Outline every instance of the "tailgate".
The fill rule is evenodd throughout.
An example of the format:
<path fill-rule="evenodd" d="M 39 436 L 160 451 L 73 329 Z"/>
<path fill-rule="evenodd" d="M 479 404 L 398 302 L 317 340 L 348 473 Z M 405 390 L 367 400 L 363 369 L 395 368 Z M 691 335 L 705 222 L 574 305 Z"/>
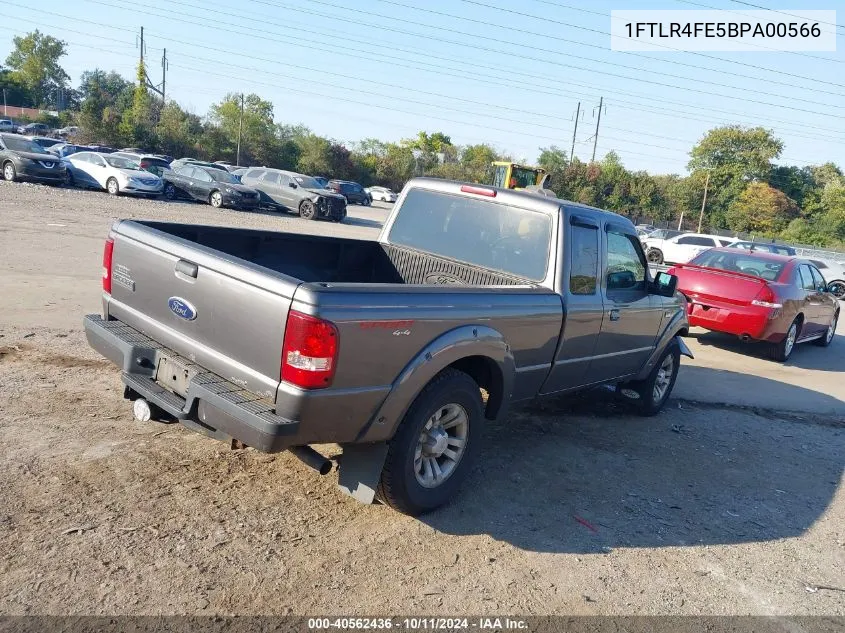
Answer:
<path fill-rule="evenodd" d="M 113 233 L 112 293 L 107 303 L 107 314 L 131 326 L 190 360 L 250 391 L 274 398 L 278 384 L 284 328 L 293 293 L 299 282 L 217 251 L 136 223 L 120 223 Z"/>
<path fill-rule="evenodd" d="M 767 282 L 761 278 L 746 274 L 718 269 L 697 266 L 692 264 L 679 264 L 674 267 L 675 273 L 678 278 L 678 288 L 695 303 L 713 306 L 748 306 L 752 300 L 756 298 Z"/>

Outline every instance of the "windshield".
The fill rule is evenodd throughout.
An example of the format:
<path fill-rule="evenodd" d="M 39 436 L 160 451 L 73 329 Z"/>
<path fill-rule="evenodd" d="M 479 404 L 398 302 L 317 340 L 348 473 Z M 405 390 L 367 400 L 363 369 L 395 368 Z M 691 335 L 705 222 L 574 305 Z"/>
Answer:
<path fill-rule="evenodd" d="M 551 235 L 551 219 L 548 215 L 490 201 L 486 198 L 459 196 L 413 188 L 407 195 L 401 211 L 396 218 L 389 234 L 390 242 L 523 278 L 538 281 L 545 278 L 548 261 Z"/>
<path fill-rule="evenodd" d="M 112 167 L 122 169 L 137 170 L 141 169 L 139 164 L 127 158 L 116 156 L 103 156 L 104 160 Z"/>
<path fill-rule="evenodd" d="M 304 188 L 311 189 L 321 189 L 324 187 L 317 180 L 311 177 L 307 176 L 294 176 L 294 180 L 295 180 L 297 184 Z"/>
<path fill-rule="evenodd" d="M 42 154 L 46 153 L 44 149 L 36 143 L 28 139 L 12 136 L 3 136 L 2 139 L 5 146 L 12 151 L 36 153 Z"/>
<path fill-rule="evenodd" d="M 707 250 L 696 257 L 690 262 L 695 265 L 751 275 L 774 282 L 779 276 L 786 262 L 776 261 L 763 257 L 756 256 L 752 253 L 740 252 L 729 252 L 714 250 Z"/>
<path fill-rule="evenodd" d="M 226 183 L 233 184 L 238 184 L 240 181 L 229 172 L 217 169 L 210 168 L 205 170 L 216 182 Z"/>

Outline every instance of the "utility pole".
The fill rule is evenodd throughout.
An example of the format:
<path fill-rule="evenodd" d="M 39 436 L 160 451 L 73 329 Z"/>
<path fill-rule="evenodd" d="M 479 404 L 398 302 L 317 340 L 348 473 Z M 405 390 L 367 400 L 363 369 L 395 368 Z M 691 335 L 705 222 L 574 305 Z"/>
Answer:
<path fill-rule="evenodd" d="M 698 226 L 698 233 L 701 233 L 704 213 L 707 198 L 709 182 L 709 177 L 710 175 L 708 170 L 706 177 L 703 199 L 700 214 Z"/>
<path fill-rule="evenodd" d="M 240 150 L 242 130 L 243 123 L 244 103 L 244 94 L 241 92 L 240 114 L 238 136 L 237 144 L 237 148 L 236 165 L 240 165 Z"/>
<path fill-rule="evenodd" d="M 595 161 L 595 157 L 597 145 L 597 142 L 601 117 L 603 104 L 603 95 L 600 99 L 600 103 L 598 107 L 598 115 L 595 134 L 594 137 L 594 144 L 592 154 L 591 163 Z"/>
<path fill-rule="evenodd" d="M 7 112 L 6 93 L 6 88 L 2 88 L 3 94 L 4 114 L 4 116 L 8 116 Z"/>
<path fill-rule="evenodd" d="M 143 83 L 151 90 L 159 95 L 164 103 L 165 95 L 166 72 L 169 66 L 166 54 L 166 49 L 164 49 L 162 60 L 162 81 L 160 85 L 156 85 L 151 82 L 147 74 L 144 62 L 145 47 L 144 34 L 144 27 L 141 27 L 140 34 L 140 63 L 144 74 Z"/>
<path fill-rule="evenodd" d="M 163 104 L 165 101 L 166 73 L 169 67 L 167 56 L 166 48 L 164 48 L 162 58 L 162 73 L 161 92 L 160 92 Z"/>
<path fill-rule="evenodd" d="M 580 102 L 579 100 L 577 107 L 575 118 L 575 123 L 573 133 L 569 165 L 571 166 L 574 156 L 574 149 L 576 138 L 578 123 L 580 116 Z"/>

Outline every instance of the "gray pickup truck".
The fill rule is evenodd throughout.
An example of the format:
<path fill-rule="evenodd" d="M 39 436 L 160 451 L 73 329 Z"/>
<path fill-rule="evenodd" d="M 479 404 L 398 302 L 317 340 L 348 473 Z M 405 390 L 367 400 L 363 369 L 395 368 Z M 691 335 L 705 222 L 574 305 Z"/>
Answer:
<path fill-rule="evenodd" d="M 665 403 L 677 377 L 681 354 L 692 356 L 680 336 L 688 330 L 685 299 L 675 292 L 675 277 L 660 272 L 653 280 L 633 224 L 622 216 L 539 194 L 421 178 L 406 185 L 376 241 L 234 228 L 123 220 L 115 223 L 106 241 L 103 264 L 103 315 L 86 315 L 84 325 L 89 344 L 119 367 L 137 420 L 179 421 L 192 429 L 231 443 L 267 452 L 289 450 L 324 475 L 332 464 L 310 444 L 340 443 L 339 486 L 367 504 L 377 497 L 400 511 L 416 515 L 445 504 L 465 478 L 479 449 L 482 425 L 503 415 L 510 404 L 602 384 L 617 385 L 619 394 L 645 414 L 656 414 Z"/>

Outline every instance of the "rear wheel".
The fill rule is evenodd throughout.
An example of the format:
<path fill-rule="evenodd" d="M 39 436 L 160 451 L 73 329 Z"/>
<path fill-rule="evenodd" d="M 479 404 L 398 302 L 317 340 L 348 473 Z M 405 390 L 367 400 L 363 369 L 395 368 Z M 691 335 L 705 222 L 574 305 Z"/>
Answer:
<path fill-rule="evenodd" d="M 654 264 L 664 264 L 664 257 L 663 253 L 660 249 L 656 248 L 650 248 L 647 252 L 647 258 L 649 263 Z"/>
<path fill-rule="evenodd" d="M 3 166 L 3 177 L 7 182 L 12 182 L 16 180 L 16 171 L 14 165 L 11 161 L 7 161 Z"/>
<path fill-rule="evenodd" d="M 106 187 L 107 192 L 111 195 L 115 196 L 119 194 L 119 185 L 116 179 L 112 177 L 107 180 Z"/>
<path fill-rule="evenodd" d="M 451 369 L 442 372 L 425 387 L 411 406 L 390 443 L 378 490 L 379 498 L 398 511 L 415 516 L 432 510 L 446 503 L 456 492 L 470 471 L 473 459 L 479 448 L 480 428 L 483 418 L 482 402 L 478 385 L 465 373 Z"/>
<path fill-rule="evenodd" d="M 299 207 L 299 215 L 304 219 L 308 220 L 312 220 L 316 218 L 316 209 L 313 203 L 309 200 L 303 200 Z"/>
<path fill-rule="evenodd" d="M 177 196 L 177 192 L 175 186 L 172 184 L 168 183 L 165 187 L 163 194 L 166 199 L 171 200 L 175 200 Z"/>
<path fill-rule="evenodd" d="M 773 360 L 780 362 L 784 362 L 788 360 L 794 350 L 800 329 L 800 319 L 796 318 L 791 324 L 784 338 L 781 342 L 773 344 L 770 350 L 770 354 Z"/>
<path fill-rule="evenodd" d="M 223 205 L 223 197 L 221 191 L 213 191 L 209 197 L 209 202 L 212 207 L 217 208 L 221 208 Z"/>
<path fill-rule="evenodd" d="M 839 312 L 836 312 L 833 319 L 832 323 L 828 327 L 823 337 L 818 339 L 814 341 L 815 344 L 822 347 L 826 347 L 830 345 L 834 338 L 837 326 L 839 316 Z"/>

